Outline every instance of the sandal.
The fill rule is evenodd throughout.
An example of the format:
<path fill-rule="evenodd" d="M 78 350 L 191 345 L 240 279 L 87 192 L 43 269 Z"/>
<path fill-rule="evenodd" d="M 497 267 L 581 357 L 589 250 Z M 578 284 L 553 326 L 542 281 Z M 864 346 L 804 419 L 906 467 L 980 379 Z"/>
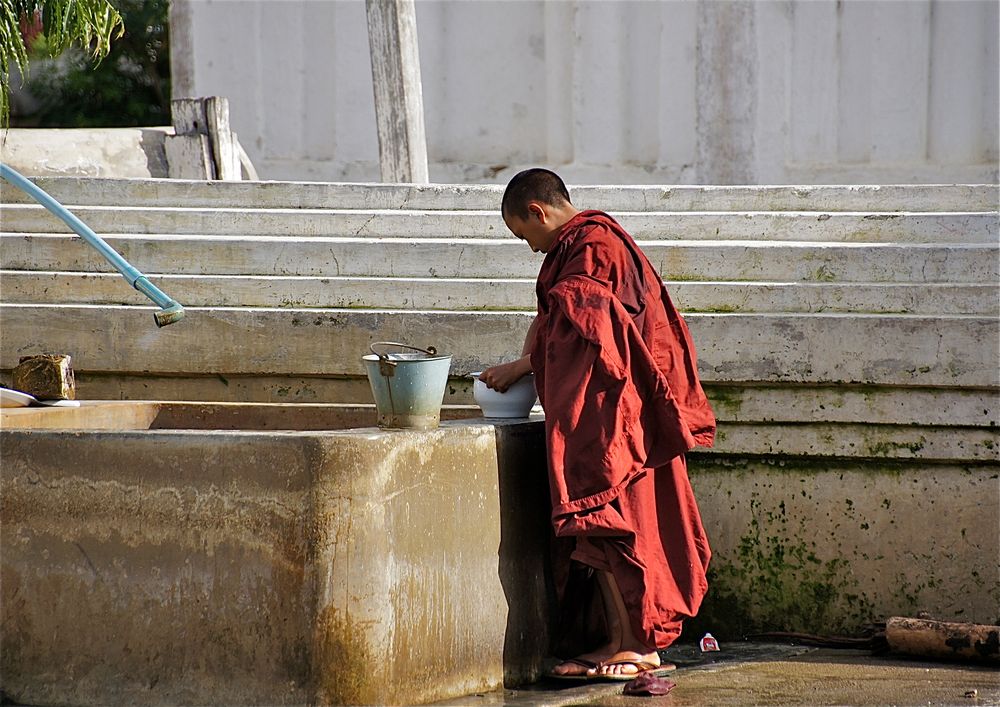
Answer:
<path fill-rule="evenodd" d="M 638 668 L 637 672 L 625 674 L 599 674 L 592 676 L 588 676 L 588 679 L 595 680 L 623 682 L 628 682 L 643 674 L 648 674 L 654 676 L 662 676 L 676 670 L 676 665 L 670 663 L 657 665 L 645 661 L 637 660 L 621 659 L 609 661 L 602 663 L 597 667 L 620 665 L 633 665 Z"/>

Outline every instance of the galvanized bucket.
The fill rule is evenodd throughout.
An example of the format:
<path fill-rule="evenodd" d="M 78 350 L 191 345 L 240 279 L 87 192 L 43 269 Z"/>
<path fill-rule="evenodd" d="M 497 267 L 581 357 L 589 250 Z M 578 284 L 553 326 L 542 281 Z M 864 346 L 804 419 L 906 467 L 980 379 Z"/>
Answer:
<path fill-rule="evenodd" d="M 433 429 L 437 427 L 450 367 L 451 355 L 438 355 L 434 346 L 425 349 L 395 342 L 377 342 L 370 345 L 371 354 L 363 356 L 363 360 L 376 404 L 378 426 L 385 428 Z M 390 347 L 404 348 L 419 353 L 388 353 L 384 350 Z"/>

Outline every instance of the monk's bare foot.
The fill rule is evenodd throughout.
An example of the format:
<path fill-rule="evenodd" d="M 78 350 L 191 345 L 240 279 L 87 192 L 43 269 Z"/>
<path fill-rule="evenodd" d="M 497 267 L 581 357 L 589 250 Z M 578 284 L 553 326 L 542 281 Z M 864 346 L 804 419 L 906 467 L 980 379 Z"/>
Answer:
<path fill-rule="evenodd" d="M 672 665 L 661 665 L 660 657 L 656 651 L 648 652 L 640 652 L 623 650 L 616 653 L 607 659 L 601 662 L 598 666 L 587 672 L 587 676 L 634 676 L 652 669 L 661 668 L 672 669 Z"/>
<path fill-rule="evenodd" d="M 593 671 L 599 667 L 603 662 L 611 658 L 617 651 L 617 646 L 605 646 L 593 651 L 582 654 L 572 659 L 563 662 L 553 668 L 551 672 L 555 675 L 564 677 L 593 675 Z"/>

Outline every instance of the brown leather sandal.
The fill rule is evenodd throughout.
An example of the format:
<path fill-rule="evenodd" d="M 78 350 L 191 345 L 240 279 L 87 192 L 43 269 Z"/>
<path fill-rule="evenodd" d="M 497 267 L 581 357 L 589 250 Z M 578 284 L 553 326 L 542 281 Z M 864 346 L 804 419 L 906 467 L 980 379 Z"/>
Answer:
<path fill-rule="evenodd" d="M 623 682 L 631 681 L 641 674 L 650 674 L 654 676 L 662 676 L 676 670 L 676 665 L 668 663 L 659 665 L 655 665 L 645 661 L 638 660 L 620 659 L 601 663 L 599 667 L 619 665 L 633 665 L 638 668 L 637 672 L 625 674 L 599 674 L 592 676 L 588 676 L 588 679 L 595 680 Z"/>

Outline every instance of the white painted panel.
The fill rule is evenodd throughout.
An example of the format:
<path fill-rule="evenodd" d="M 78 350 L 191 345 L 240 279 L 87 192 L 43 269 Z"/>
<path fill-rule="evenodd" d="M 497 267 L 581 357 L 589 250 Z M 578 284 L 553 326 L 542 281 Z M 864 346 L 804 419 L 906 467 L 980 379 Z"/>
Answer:
<path fill-rule="evenodd" d="M 839 69 L 837 138 L 839 160 L 844 163 L 864 163 L 870 159 L 872 138 L 871 126 L 872 114 L 872 62 L 874 35 L 873 18 L 874 11 L 873 3 L 867 0 L 857 0 L 853 2 L 838 3 L 839 17 Z"/>
<path fill-rule="evenodd" d="M 574 144 L 577 161 L 606 165 L 620 162 L 624 151 L 623 135 L 629 109 L 623 89 L 623 75 L 626 69 L 622 48 L 623 29 L 622 14 L 629 5 L 622 2 L 579 2 L 576 15 L 576 43 L 574 61 L 579 68 L 574 77 Z"/>
<path fill-rule="evenodd" d="M 930 6 L 929 0 L 907 0 L 903 2 L 880 0 L 874 4 L 873 24 L 875 31 L 872 70 L 872 161 L 879 163 L 900 163 L 925 161 L 927 149 L 927 118 Z"/>
<path fill-rule="evenodd" d="M 193 34 L 193 47 L 195 55 L 193 97 L 222 96 L 229 100 L 231 128 L 238 134 L 240 141 L 252 160 L 256 161 L 261 155 L 262 142 L 259 118 L 259 74 L 262 55 L 255 41 L 246 41 L 245 37 L 257 37 L 259 25 L 259 3 L 245 3 L 237 13 L 233 3 L 207 0 L 190 4 Z M 175 94 L 173 98 L 183 97 Z"/>
<path fill-rule="evenodd" d="M 549 2 L 544 4 L 545 40 L 545 59 L 546 143 L 545 162 L 550 165 L 573 162 L 574 152 L 572 122 L 573 118 L 574 46 L 574 27 L 577 3 L 573 2 Z"/>
<path fill-rule="evenodd" d="M 998 2 L 991 0 L 775 0 L 729 5 L 720 2 L 577 0 L 417 0 L 417 17 L 429 155 L 433 177 L 440 181 L 505 181 L 518 167 L 549 164 L 577 183 L 689 183 L 697 179 L 765 183 L 993 181 L 997 178 L 998 109 Z M 189 76 L 192 95 L 225 95 L 230 101 L 232 124 L 264 179 L 378 179 L 378 158 L 364 0 L 190 0 L 190 22 L 177 23 L 178 46 L 191 46 L 177 75 Z M 699 52 L 712 60 L 697 66 Z"/>
<path fill-rule="evenodd" d="M 996 169 L 1000 150 L 1000 33 L 997 29 L 1000 25 L 1000 2 L 984 2 L 982 25 L 987 29 L 984 39 L 984 45 L 981 49 L 980 79 L 984 95 L 981 129 L 984 143 L 982 161 L 989 163 Z"/>
<path fill-rule="evenodd" d="M 298 158 L 302 156 L 302 124 L 304 117 L 304 104 L 303 3 L 287 3 L 280 0 L 268 0 L 260 4 L 260 30 L 256 40 L 260 46 L 272 48 L 266 54 L 266 69 L 260 75 L 260 107 L 263 144 L 260 150 L 265 158 Z"/>
<path fill-rule="evenodd" d="M 659 73 L 659 115 L 658 126 L 659 148 L 659 164 L 666 166 L 692 170 L 697 156 L 697 105 L 696 80 L 697 5 L 692 2 L 665 2 L 658 4 L 661 16 L 660 24 Z"/>
<path fill-rule="evenodd" d="M 438 35 L 431 27 L 418 41 L 441 41 L 446 48 L 445 62 L 439 66 L 421 67 L 424 84 L 439 81 L 448 83 L 446 104 L 437 106 L 424 122 L 443 127 L 433 145 L 437 159 L 481 162 L 500 161 L 531 161 L 544 152 L 546 137 L 544 128 L 545 100 L 545 30 L 544 7 L 538 2 L 510 4 L 501 0 L 466 2 L 452 0 L 444 3 L 448 18 L 445 34 Z"/>
<path fill-rule="evenodd" d="M 449 125 L 449 82 L 441 79 L 443 67 L 447 66 L 448 56 L 447 43 L 443 39 L 451 34 L 449 3 L 421 1 L 415 5 L 421 74 L 425 129 L 429 162 L 447 148 Z"/>
<path fill-rule="evenodd" d="M 625 161 L 637 164 L 655 164 L 658 154 L 659 82 L 655 80 L 656 70 L 655 61 L 659 54 L 661 34 L 660 27 L 661 15 L 658 3 L 643 2 L 628 5 L 629 12 L 622 15 L 622 42 L 618 49 L 623 55 L 623 71 L 622 82 L 626 109 L 623 114 L 623 157 Z"/>
<path fill-rule="evenodd" d="M 753 57 L 759 44 L 756 25 L 756 4 L 736 2 L 707 2 L 698 4 L 697 92 L 698 100 L 698 163 L 697 178 L 707 183 L 726 184 L 746 183 L 754 180 L 754 136 L 758 103 L 756 90 L 758 65 Z"/>
<path fill-rule="evenodd" d="M 791 84 L 790 89 L 791 159 L 796 162 L 830 163 L 834 161 L 837 147 L 838 69 L 838 31 L 837 3 L 821 1 L 817 2 L 799 2 L 794 5 L 792 20 Z"/>
<path fill-rule="evenodd" d="M 335 85 L 338 81 L 338 71 L 317 71 L 311 67 L 332 67 L 335 55 L 333 48 L 335 40 L 335 3 L 312 2 L 303 5 L 302 42 L 304 63 L 302 77 L 305 84 L 303 94 L 303 111 L 299 118 L 302 135 L 302 154 L 318 161 L 327 161 L 335 159 L 335 135 L 334 126 L 336 118 Z"/>
<path fill-rule="evenodd" d="M 789 0 L 777 0 L 773 2 L 761 2 L 754 5 L 757 31 L 757 53 L 755 59 L 758 65 L 756 95 L 757 114 L 754 139 L 755 148 L 754 161 L 755 182 L 763 184 L 778 184 L 787 182 L 785 171 L 789 141 L 789 95 L 790 87 L 793 1 Z"/>
<path fill-rule="evenodd" d="M 983 26 L 985 3 L 971 2 L 942 2 L 934 0 L 932 7 L 930 87 L 930 114 L 928 130 L 929 156 L 934 162 L 957 163 L 972 161 L 982 152 L 985 135 L 981 129 L 984 94 L 980 77 L 980 64 L 988 33 L 996 33 L 996 27 Z"/>
<path fill-rule="evenodd" d="M 370 176 L 376 179 L 378 174 L 378 146 L 375 122 L 374 102 L 365 5 L 363 0 L 323 2 L 330 6 L 334 14 L 335 31 L 333 40 L 334 58 L 330 66 L 322 67 L 322 71 L 335 71 L 338 77 L 334 85 L 335 116 L 335 147 L 340 165 L 349 165 L 360 160 L 370 165 Z"/>

